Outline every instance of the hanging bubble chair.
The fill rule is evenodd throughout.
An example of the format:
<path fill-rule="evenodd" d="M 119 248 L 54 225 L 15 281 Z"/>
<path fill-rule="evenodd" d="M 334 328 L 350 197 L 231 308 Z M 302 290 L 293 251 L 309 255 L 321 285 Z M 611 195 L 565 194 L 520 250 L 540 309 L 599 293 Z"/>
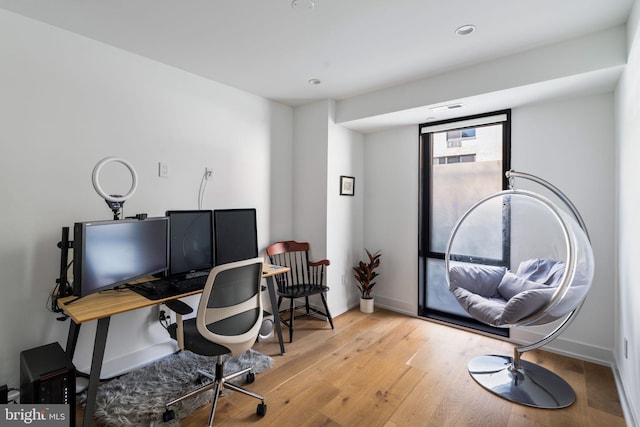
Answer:
<path fill-rule="evenodd" d="M 543 367 L 521 359 L 523 353 L 544 346 L 564 331 L 578 313 L 591 285 L 594 269 L 593 255 L 587 231 L 581 216 L 571 201 L 553 185 L 533 175 L 508 171 L 510 189 L 487 196 L 470 207 L 455 224 L 447 245 L 445 263 L 449 290 L 469 315 L 479 321 L 495 327 L 504 328 L 535 326 L 558 321 L 556 328 L 537 342 L 514 348 L 514 356 L 486 355 L 476 357 L 469 362 L 469 372 L 476 382 L 493 393 L 511 401 L 529 406 L 551 409 L 567 407 L 575 401 L 575 392 L 563 379 Z M 541 185 L 558 197 L 566 209 L 561 209 L 544 196 L 530 191 L 514 189 L 515 178 L 527 179 Z"/>

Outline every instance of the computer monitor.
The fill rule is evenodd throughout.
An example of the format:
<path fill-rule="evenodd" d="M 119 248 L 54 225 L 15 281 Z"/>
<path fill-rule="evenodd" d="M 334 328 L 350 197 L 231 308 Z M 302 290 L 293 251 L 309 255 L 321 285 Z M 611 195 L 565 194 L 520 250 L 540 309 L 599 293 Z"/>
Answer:
<path fill-rule="evenodd" d="M 214 210 L 214 219 L 215 265 L 223 264 L 258 257 L 258 251 L 256 215 L 256 209 L 225 209 L 223 210 Z"/>
<path fill-rule="evenodd" d="M 142 220 L 128 219 L 74 223 L 73 257 L 73 294 L 80 297 L 96 292 L 112 288 L 142 277 L 164 272 L 168 265 L 168 217 L 156 217 Z"/>
<path fill-rule="evenodd" d="M 168 274 L 169 278 L 180 279 L 195 275 L 208 273 L 213 266 L 213 218 L 211 210 L 170 210 L 165 213 L 169 219 L 169 265 Z"/>

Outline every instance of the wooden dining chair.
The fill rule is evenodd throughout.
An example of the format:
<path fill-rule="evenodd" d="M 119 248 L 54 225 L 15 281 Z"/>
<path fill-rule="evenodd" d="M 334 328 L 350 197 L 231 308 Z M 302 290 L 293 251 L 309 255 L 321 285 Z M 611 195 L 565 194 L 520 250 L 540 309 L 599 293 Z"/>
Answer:
<path fill-rule="evenodd" d="M 324 316 L 334 330 L 333 321 L 327 304 L 326 295 L 330 288 L 326 284 L 326 269 L 330 262 L 326 259 L 314 262 L 309 260 L 309 252 L 310 246 L 308 242 L 282 241 L 265 248 L 271 264 L 285 266 L 291 269 L 288 273 L 276 276 L 278 299 L 278 311 L 284 298 L 289 300 L 288 317 L 280 316 L 281 320 L 289 329 L 289 342 L 293 340 L 294 323 L 296 318 L 318 315 Z M 319 295 L 325 311 L 310 306 L 309 297 L 313 295 Z M 296 300 L 304 298 L 304 305 L 297 305 Z M 295 314 L 300 310 L 304 312 Z"/>

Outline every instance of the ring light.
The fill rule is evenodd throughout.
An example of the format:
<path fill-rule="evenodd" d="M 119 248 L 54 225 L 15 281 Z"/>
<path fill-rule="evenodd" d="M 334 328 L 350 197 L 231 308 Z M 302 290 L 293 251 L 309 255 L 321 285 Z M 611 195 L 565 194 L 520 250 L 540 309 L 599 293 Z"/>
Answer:
<path fill-rule="evenodd" d="M 92 179 L 93 187 L 99 195 L 109 202 L 123 202 L 133 195 L 137 188 L 137 174 L 131 163 L 121 158 L 113 157 L 107 157 L 97 163 L 93 170 Z M 129 169 L 132 179 L 132 184 L 129 192 L 122 196 L 109 195 L 101 188 L 99 181 L 99 174 L 103 166 L 112 162 L 117 162 L 122 164 Z"/>

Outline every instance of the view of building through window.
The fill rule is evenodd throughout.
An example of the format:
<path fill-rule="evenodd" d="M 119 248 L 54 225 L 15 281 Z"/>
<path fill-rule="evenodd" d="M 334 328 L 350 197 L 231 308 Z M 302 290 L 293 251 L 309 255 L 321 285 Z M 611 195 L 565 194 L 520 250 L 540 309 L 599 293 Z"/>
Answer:
<path fill-rule="evenodd" d="M 421 315 L 471 319 L 449 292 L 444 267 L 445 250 L 453 227 L 466 210 L 483 197 L 504 189 L 505 183 L 504 174 L 509 165 L 508 153 L 509 113 L 490 115 L 483 121 L 472 120 L 473 126 L 463 126 L 470 121 L 463 119 L 442 124 L 421 126 L 421 147 L 422 157 L 421 182 L 420 263 Z M 500 224 L 496 224 L 496 232 L 482 237 L 482 242 L 494 253 L 497 259 L 501 259 L 504 244 Z"/>

